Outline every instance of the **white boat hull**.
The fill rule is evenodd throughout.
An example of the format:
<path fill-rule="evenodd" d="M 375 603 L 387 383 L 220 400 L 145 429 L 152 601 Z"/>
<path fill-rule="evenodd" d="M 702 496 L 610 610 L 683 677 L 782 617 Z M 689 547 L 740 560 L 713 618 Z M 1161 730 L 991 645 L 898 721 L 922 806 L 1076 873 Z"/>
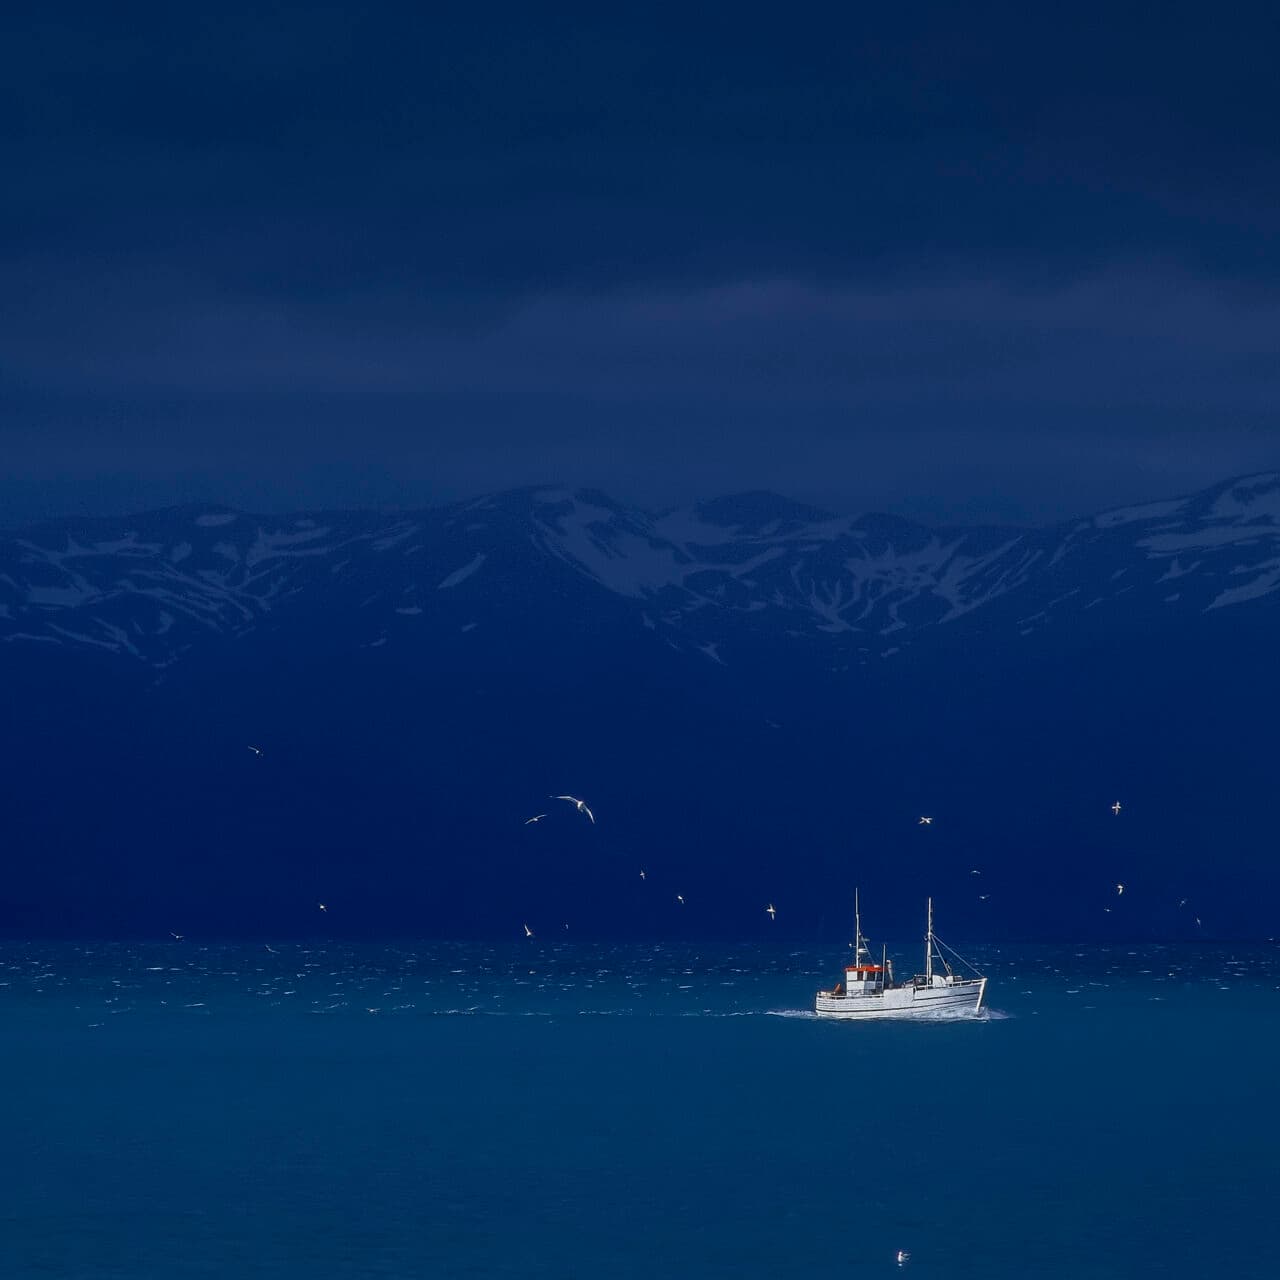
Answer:
<path fill-rule="evenodd" d="M 818 1017 L 849 1020 L 896 1019 L 927 1019 L 933 1017 L 975 1016 L 980 1012 L 987 978 L 959 978 L 935 976 L 930 984 L 910 984 L 879 991 L 859 991 L 839 995 L 821 991 L 816 995 L 815 1012 Z"/>

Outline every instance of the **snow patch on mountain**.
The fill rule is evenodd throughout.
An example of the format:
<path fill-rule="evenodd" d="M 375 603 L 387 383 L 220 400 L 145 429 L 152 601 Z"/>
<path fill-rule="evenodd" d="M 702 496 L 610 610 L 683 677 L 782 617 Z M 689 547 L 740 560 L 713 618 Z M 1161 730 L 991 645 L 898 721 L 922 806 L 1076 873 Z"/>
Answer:
<path fill-rule="evenodd" d="M 680 580 L 679 552 L 669 544 L 663 544 L 640 524 L 618 519 L 618 512 L 560 491 L 545 491 L 537 495 L 543 505 L 535 515 L 536 542 L 559 559 L 583 571 L 609 589 L 624 596 L 640 597 Z"/>
<path fill-rule="evenodd" d="M 1250 477 L 1232 486 L 1215 501 L 1209 513 L 1213 519 L 1237 519 L 1243 517 L 1254 519 L 1263 519 L 1270 523 L 1275 523 L 1280 516 L 1280 476 L 1274 472 Z"/>
<path fill-rule="evenodd" d="M 270 559 L 284 557 L 315 556 L 329 554 L 333 548 L 327 546 L 313 547 L 304 547 L 300 544 L 312 543 L 330 533 L 329 528 L 307 528 L 295 533 L 266 532 L 259 527 L 253 546 L 245 553 L 245 565 L 250 568 Z"/>
<path fill-rule="evenodd" d="M 395 527 L 383 536 L 372 540 L 371 544 L 374 550 L 381 552 L 389 550 L 415 536 L 419 531 L 420 526 L 415 523 L 408 523 Z"/>
<path fill-rule="evenodd" d="M 682 509 L 668 512 L 656 518 L 652 524 L 654 536 L 677 546 L 706 548 L 728 544 L 735 542 L 735 534 L 733 530 L 704 521 L 694 510 Z"/>
<path fill-rule="evenodd" d="M 438 585 L 437 589 L 447 589 L 455 587 L 476 573 L 484 563 L 486 558 L 485 553 L 481 552 L 476 554 L 470 562 L 446 576 Z"/>
<path fill-rule="evenodd" d="M 1156 582 L 1165 582 L 1182 576 L 1195 570 L 1201 562 L 1197 560 L 1191 562 L 1189 566 L 1183 567 L 1181 559 L 1176 556 L 1172 559 L 1170 566 Z"/>
<path fill-rule="evenodd" d="M 1252 573 L 1257 574 L 1251 581 L 1240 586 L 1222 591 L 1206 608 L 1215 609 L 1257 599 L 1268 594 L 1280 586 L 1280 557 L 1263 564 L 1234 570 L 1236 574 Z"/>

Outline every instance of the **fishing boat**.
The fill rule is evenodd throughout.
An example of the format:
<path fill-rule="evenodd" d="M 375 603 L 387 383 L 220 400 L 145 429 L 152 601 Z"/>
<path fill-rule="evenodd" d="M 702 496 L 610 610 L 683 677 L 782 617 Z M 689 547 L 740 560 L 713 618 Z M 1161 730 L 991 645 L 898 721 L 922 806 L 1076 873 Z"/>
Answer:
<path fill-rule="evenodd" d="M 926 1018 L 939 1016 L 976 1015 L 981 1011 L 987 979 L 934 934 L 932 899 L 928 899 L 924 971 L 903 982 L 895 982 L 892 964 L 883 948 L 881 963 L 875 964 L 860 926 L 860 908 L 855 891 L 855 963 L 846 966 L 844 980 L 830 990 L 821 990 L 816 994 L 815 1012 L 818 1017 L 841 1019 Z M 948 955 L 970 972 L 958 974 L 948 959 Z"/>

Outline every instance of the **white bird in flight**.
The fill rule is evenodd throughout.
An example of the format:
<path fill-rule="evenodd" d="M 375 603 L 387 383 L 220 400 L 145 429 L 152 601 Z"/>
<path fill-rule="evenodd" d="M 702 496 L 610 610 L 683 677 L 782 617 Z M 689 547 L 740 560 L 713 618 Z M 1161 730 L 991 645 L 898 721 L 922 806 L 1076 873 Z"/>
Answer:
<path fill-rule="evenodd" d="M 683 905 L 685 900 L 681 894 L 676 894 L 676 899 L 678 903 Z"/>
<path fill-rule="evenodd" d="M 169 930 L 170 936 L 176 940 L 183 940 L 184 937 L 185 936 Z"/>
<path fill-rule="evenodd" d="M 645 870 L 641 869 L 639 873 L 640 878 L 642 881 L 647 878 Z"/>
<path fill-rule="evenodd" d="M 594 825 L 594 817 L 591 811 L 584 801 L 570 795 L 556 795 L 548 798 L 556 798 L 564 800 L 574 804 L 578 812 L 586 815 Z"/>
<path fill-rule="evenodd" d="M 776 919 L 776 909 L 773 904 L 769 904 L 766 908 L 766 913 L 770 915 L 771 919 Z"/>
<path fill-rule="evenodd" d="M 972 869 L 969 874 L 975 876 L 981 875 L 981 871 L 977 869 Z"/>
<path fill-rule="evenodd" d="M 1122 883 L 1117 883 L 1115 887 L 1118 896 L 1123 895 L 1126 886 Z"/>
<path fill-rule="evenodd" d="M 899 1249 L 896 1254 L 896 1261 L 899 1266 L 903 1266 L 909 1260 L 911 1255 L 907 1250 Z"/>
<path fill-rule="evenodd" d="M 523 926 L 526 938 L 531 938 L 534 936 L 533 932 L 526 922 Z"/>
<path fill-rule="evenodd" d="M 256 746 L 250 745 L 246 748 L 256 755 L 256 756 L 261 757 L 263 753 L 262 749 Z"/>
<path fill-rule="evenodd" d="M 321 902 L 317 904 L 318 909 L 322 912 L 327 912 L 328 909 L 326 904 Z"/>
<path fill-rule="evenodd" d="M 524 825 L 535 824 L 547 816 L 546 814 L 537 814 L 524 821 Z"/>
<path fill-rule="evenodd" d="M 1117 801 L 1110 807 L 1112 812 L 1117 816 L 1119 815 L 1122 809 L 1121 802 Z"/>
<path fill-rule="evenodd" d="M 918 821 L 918 825 L 931 825 L 933 820 L 932 816 L 921 816 Z"/>

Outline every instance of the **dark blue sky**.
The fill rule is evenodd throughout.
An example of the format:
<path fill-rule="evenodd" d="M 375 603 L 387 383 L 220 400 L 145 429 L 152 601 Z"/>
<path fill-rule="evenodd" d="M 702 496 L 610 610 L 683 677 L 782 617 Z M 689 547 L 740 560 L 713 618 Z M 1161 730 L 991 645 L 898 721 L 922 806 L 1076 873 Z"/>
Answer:
<path fill-rule="evenodd" d="M 328 504 L 426 504 L 493 487 L 548 480 L 596 485 L 653 504 L 765 485 L 842 509 L 876 507 L 951 519 L 1049 519 L 1280 464 L 1280 211 L 1278 25 L 1272 6 L 821 5 L 750 11 L 682 5 L 623 17 L 610 6 L 221 6 L 18 4 L 0 15 L 0 446 L 0 512 L 5 523 L 67 511 L 107 512 L 201 498 L 267 508 Z"/>

